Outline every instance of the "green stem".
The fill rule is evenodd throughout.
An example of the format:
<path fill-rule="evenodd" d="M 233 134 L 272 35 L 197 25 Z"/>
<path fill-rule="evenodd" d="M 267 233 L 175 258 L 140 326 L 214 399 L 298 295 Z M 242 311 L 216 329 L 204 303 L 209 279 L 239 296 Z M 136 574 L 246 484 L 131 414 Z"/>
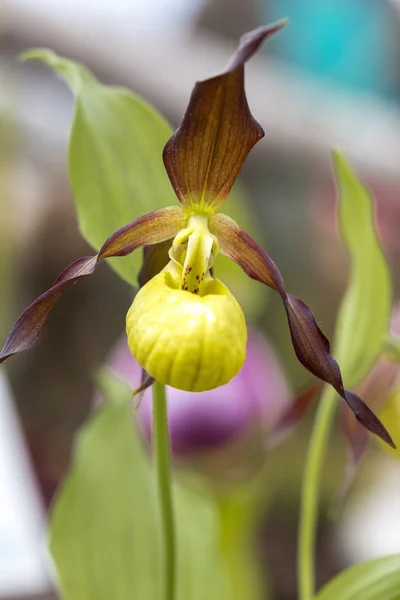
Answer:
<path fill-rule="evenodd" d="M 299 600 L 311 600 L 315 593 L 315 559 L 316 533 L 318 518 L 318 509 L 320 485 L 330 430 L 337 407 L 337 395 L 334 389 L 330 387 L 326 387 L 319 404 L 308 449 L 302 486 L 300 512 L 299 534 L 297 563 L 298 573 Z"/>
<path fill-rule="evenodd" d="M 153 444 L 160 504 L 163 533 L 163 558 L 165 562 L 165 579 L 164 596 L 165 600 L 175 600 L 176 592 L 176 553 L 175 530 L 173 506 L 171 483 L 171 456 L 167 415 L 167 406 L 165 388 L 163 384 L 156 382 L 153 385 Z"/>

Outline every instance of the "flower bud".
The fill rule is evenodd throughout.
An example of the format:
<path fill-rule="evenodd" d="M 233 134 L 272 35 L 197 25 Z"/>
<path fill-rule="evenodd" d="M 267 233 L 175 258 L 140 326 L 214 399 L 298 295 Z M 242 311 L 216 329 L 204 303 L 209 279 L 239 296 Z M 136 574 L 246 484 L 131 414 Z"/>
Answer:
<path fill-rule="evenodd" d="M 160 382 L 182 390 L 198 392 L 212 389 L 227 383 L 241 370 L 245 359 L 247 332 L 244 315 L 239 305 L 231 293 L 219 280 L 210 278 L 202 284 L 200 293 L 193 293 L 182 288 L 178 279 L 169 270 L 164 270 L 148 282 L 137 294 L 127 316 L 127 326 L 128 344 L 132 354 L 138 363 L 153 377 Z"/>

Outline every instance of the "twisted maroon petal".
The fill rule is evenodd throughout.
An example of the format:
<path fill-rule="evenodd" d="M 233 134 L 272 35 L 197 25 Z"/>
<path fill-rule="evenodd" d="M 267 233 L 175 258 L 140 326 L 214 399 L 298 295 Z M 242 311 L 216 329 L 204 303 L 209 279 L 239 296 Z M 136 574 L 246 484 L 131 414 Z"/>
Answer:
<path fill-rule="evenodd" d="M 36 347 L 42 339 L 51 310 L 63 292 L 83 277 L 92 274 L 100 260 L 106 258 L 127 255 L 137 248 L 146 244 L 155 244 L 171 238 L 184 226 L 186 218 L 181 207 L 173 207 L 149 213 L 137 219 L 113 233 L 105 242 L 97 255 L 88 257 L 79 258 L 67 267 L 56 280 L 53 286 L 32 303 L 19 317 L 11 331 L 0 353 L 0 364 L 14 354 Z"/>
<path fill-rule="evenodd" d="M 346 402 L 353 412 L 359 422 L 367 429 L 394 448 L 394 444 L 386 429 L 361 398 L 349 391 L 344 389 L 340 368 L 330 351 L 330 345 L 328 340 L 319 328 L 309 307 L 299 299 L 287 293 L 285 289 L 283 279 L 276 265 L 253 239 L 230 218 L 221 214 L 213 216 L 210 225 L 210 231 L 217 236 L 220 245 L 221 251 L 242 267 L 245 272 L 252 278 L 265 284 L 279 293 L 283 302 L 289 325 L 292 342 L 298 359 L 311 373 L 332 386 Z"/>

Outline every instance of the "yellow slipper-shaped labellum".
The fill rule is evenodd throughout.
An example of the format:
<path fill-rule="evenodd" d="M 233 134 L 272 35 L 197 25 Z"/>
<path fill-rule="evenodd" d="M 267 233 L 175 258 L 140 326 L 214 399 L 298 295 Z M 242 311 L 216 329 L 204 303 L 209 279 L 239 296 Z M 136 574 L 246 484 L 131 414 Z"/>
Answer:
<path fill-rule="evenodd" d="M 203 284 L 200 295 L 180 289 L 180 284 L 173 277 L 169 271 L 165 270 L 154 277 L 139 291 L 127 315 L 127 327 L 128 345 L 136 361 L 153 377 L 160 382 L 183 390 L 197 392 L 213 389 L 230 381 L 241 369 L 245 360 L 247 333 L 244 315 L 238 303 L 228 289 L 218 279 L 211 279 Z"/>

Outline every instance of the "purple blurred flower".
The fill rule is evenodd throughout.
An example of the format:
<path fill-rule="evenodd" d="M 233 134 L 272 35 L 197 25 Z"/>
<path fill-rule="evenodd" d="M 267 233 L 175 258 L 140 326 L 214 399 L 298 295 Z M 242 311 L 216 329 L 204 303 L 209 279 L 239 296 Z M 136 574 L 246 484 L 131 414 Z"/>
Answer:
<path fill-rule="evenodd" d="M 266 436 L 273 431 L 291 406 L 291 397 L 285 376 L 271 346 L 262 335 L 254 331 L 250 331 L 247 346 L 247 357 L 241 372 L 224 386 L 205 392 L 194 393 L 167 387 L 167 399 L 172 448 L 175 460 L 192 461 L 195 457 L 197 464 L 212 456 L 213 467 L 218 470 L 218 455 L 223 459 L 222 469 L 224 473 L 232 467 L 237 468 L 242 461 L 244 455 L 252 457 L 250 462 L 258 462 L 266 446 Z M 129 384 L 134 389 L 140 385 L 141 370 L 130 354 L 125 336 L 112 353 L 108 364 L 114 373 Z M 137 418 L 148 442 L 151 437 L 151 422 L 152 402 L 151 389 L 147 389 L 137 414 Z"/>

